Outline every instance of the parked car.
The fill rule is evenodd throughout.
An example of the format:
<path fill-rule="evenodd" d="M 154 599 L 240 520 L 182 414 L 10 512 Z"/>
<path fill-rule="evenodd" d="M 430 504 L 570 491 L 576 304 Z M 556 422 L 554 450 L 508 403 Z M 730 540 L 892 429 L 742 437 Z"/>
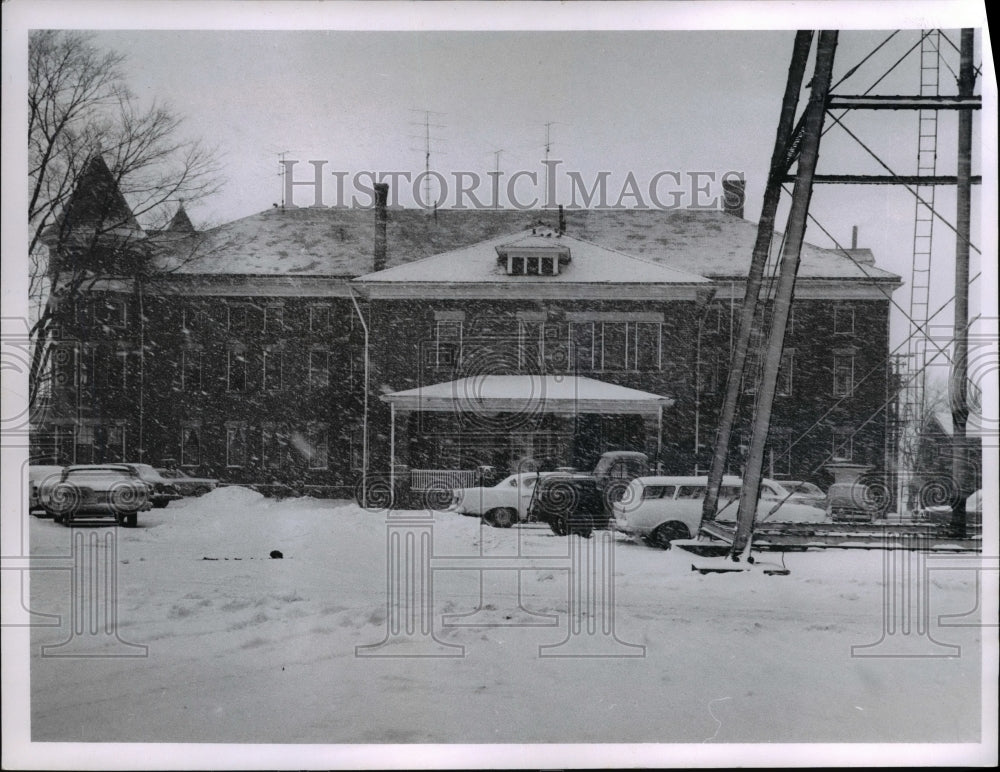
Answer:
<path fill-rule="evenodd" d="M 172 482 L 164 477 L 151 465 L 142 463 L 128 463 L 124 465 L 133 469 L 141 479 L 152 487 L 151 500 L 152 506 L 156 508 L 164 508 L 172 501 L 182 498 L 181 494 Z"/>
<path fill-rule="evenodd" d="M 554 533 L 561 536 L 575 533 L 588 538 L 594 528 L 608 528 L 610 518 L 603 494 L 594 475 L 577 473 L 558 473 L 543 478 L 536 484 L 528 510 L 529 518 L 548 524 Z"/>
<path fill-rule="evenodd" d="M 633 451 L 610 451 L 602 454 L 594 468 L 594 475 L 598 482 L 598 487 L 602 492 L 608 504 L 621 499 L 624 495 L 630 481 L 638 477 L 650 474 L 649 460 L 646 454 Z"/>
<path fill-rule="evenodd" d="M 457 489 L 452 492 L 452 501 L 450 509 L 465 515 L 482 517 L 483 522 L 495 527 L 509 527 L 516 523 L 527 519 L 527 511 L 535 485 L 539 478 L 551 476 L 556 473 L 523 472 L 506 477 L 494 486 Z"/>
<path fill-rule="evenodd" d="M 804 481 L 795 481 L 781 480 L 780 485 L 792 494 L 789 500 L 793 502 L 800 503 L 810 504 L 821 508 L 825 508 L 826 495 L 821 488 L 812 483 Z"/>
<path fill-rule="evenodd" d="M 668 549 L 674 540 L 693 538 L 699 530 L 702 519 L 702 509 L 707 487 L 707 477 L 685 476 L 652 476 L 633 479 L 623 500 L 613 504 L 614 526 L 617 531 L 641 538 L 651 546 Z M 761 491 L 756 514 L 757 521 L 786 522 L 818 522 L 824 519 L 824 512 L 816 507 L 787 500 L 788 492 L 775 481 L 766 478 L 761 481 Z M 716 519 L 722 521 L 736 521 L 743 480 L 734 476 L 725 476 L 722 482 Z"/>
<path fill-rule="evenodd" d="M 169 481 L 182 496 L 200 496 L 218 487 L 220 481 L 216 479 L 193 477 L 178 469 L 157 468 L 156 470 L 161 476 Z"/>
<path fill-rule="evenodd" d="M 85 516 L 96 517 L 114 517 L 119 525 L 136 527 L 138 512 L 150 510 L 153 486 L 142 479 L 132 465 L 120 464 L 101 465 L 73 465 L 63 470 L 59 483 L 52 487 L 48 507 L 56 521 L 68 526 L 75 520 Z"/>
<path fill-rule="evenodd" d="M 31 465 L 29 469 L 29 513 L 41 511 L 48 513 L 47 503 L 51 494 L 52 487 L 60 481 L 64 467 L 52 465 Z"/>

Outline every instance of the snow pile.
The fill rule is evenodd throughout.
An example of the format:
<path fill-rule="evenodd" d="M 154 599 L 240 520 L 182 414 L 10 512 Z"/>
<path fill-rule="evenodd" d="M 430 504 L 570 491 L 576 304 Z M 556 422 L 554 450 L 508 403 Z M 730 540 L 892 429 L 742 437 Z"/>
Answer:
<path fill-rule="evenodd" d="M 367 512 L 351 503 L 305 499 L 274 501 L 234 486 L 141 515 L 138 529 L 117 529 L 118 638 L 148 647 L 148 657 L 76 659 L 38 656 L 39 647 L 69 638 L 71 585 L 68 571 L 41 571 L 31 582 L 31 608 L 62 616 L 64 626 L 33 630 L 31 675 L 33 736 L 40 741 L 324 743 L 976 742 L 980 735 L 980 629 L 937 625 L 940 614 L 963 614 L 977 607 L 974 572 L 937 571 L 929 588 L 930 622 L 936 642 L 961 647 L 960 656 L 914 659 L 853 657 L 852 646 L 876 643 L 883 635 L 884 554 L 866 550 L 793 553 L 784 557 L 791 576 L 752 574 L 702 575 L 690 569 L 695 557 L 679 550 L 660 551 L 614 536 L 614 633 L 625 657 L 544 657 L 569 638 L 570 548 L 597 542 L 557 537 L 539 525 L 494 530 L 455 513 L 393 512 L 390 522 L 414 521 L 431 526 L 411 540 L 396 538 L 384 512 Z M 424 583 L 431 627 L 441 657 L 357 656 L 358 647 L 372 647 L 390 638 L 393 587 L 389 546 L 407 556 L 410 581 Z M 47 520 L 31 518 L 32 551 L 40 555 L 65 554 L 72 532 Z M 598 605 L 583 610 L 583 629 L 599 630 L 609 619 Z M 488 570 L 519 554 L 536 561 L 523 571 Z M 403 614 L 399 630 L 421 630 L 419 618 Z M 122 643 L 104 639 L 92 644 L 109 653 Z M 420 560 L 432 553 L 436 569 L 423 574 Z"/>

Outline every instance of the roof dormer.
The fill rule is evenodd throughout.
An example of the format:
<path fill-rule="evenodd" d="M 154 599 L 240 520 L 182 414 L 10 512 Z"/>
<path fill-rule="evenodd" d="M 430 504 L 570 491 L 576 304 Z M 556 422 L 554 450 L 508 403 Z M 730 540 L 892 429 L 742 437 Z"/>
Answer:
<path fill-rule="evenodd" d="M 530 234 L 516 241 L 496 247 L 498 264 L 505 269 L 508 276 L 557 276 L 560 272 L 560 267 L 570 264 L 571 258 L 569 246 L 562 240 L 560 232 L 546 227 L 534 227 Z"/>

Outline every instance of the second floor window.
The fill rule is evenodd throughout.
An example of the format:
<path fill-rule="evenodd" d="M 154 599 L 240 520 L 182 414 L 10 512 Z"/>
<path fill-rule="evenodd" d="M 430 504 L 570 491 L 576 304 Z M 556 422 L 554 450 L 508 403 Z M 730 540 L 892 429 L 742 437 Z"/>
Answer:
<path fill-rule="evenodd" d="M 854 308 L 849 306 L 834 306 L 834 334 L 854 334 Z"/>
<path fill-rule="evenodd" d="M 263 353 L 263 390 L 277 390 L 282 388 L 283 374 L 283 361 L 284 357 L 282 349 L 277 347 L 267 347 Z"/>
<path fill-rule="evenodd" d="M 187 349 L 182 351 L 181 360 L 181 391 L 200 391 L 202 387 L 202 378 L 201 351 L 193 349 Z"/>
<path fill-rule="evenodd" d="M 92 318 L 95 325 L 99 327 L 122 328 L 126 327 L 126 304 L 124 299 L 108 297 L 94 300 L 92 307 Z"/>
<path fill-rule="evenodd" d="M 834 396 L 852 396 L 854 389 L 854 356 L 845 354 L 834 355 L 833 372 L 833 392 Z"/>
<path fill-rule="evenodd" d="M 242 392 L 246 390 L 247 382 L 247 360 L 245 351 L 238 349 L 230 349 L 227 353 L 227 390 L 233 392 Z"/>
<path fill-rule="evenodd" d="M 325 349 L 318 349 L 312 349 L 309 353 L 309 385 L 314 388 L 321 388 L 329 386 L 330 381 L 329 364 L 329 352 Z"/>
<path fill-rule="evenodd" d="M 277 305 L 270 305 L 265 307 L 264 312 L 264 332 L 280 332 L 284 330 L 284 307 Z"/>
<path fill-rule="evenodd" d="M 455 320 L 440 320 L 435 322 L 435 367 L 449 367 L 457 365 L 461 357 L 462 329 L 462 322 Z"/>
<path fill-rule="evenodd" d="M 246 304 L 236 304 L 228 306 L 228 332 L 235 334 L 240 334 L 244 333 L 248 330 L 250 306 Z"/>
<path fill-rule="evenodd" d="M 332 328 L 332 318 L 331 307 L 324 305 L 314 305 L 309 308 L 310 316 L 310 332 L 329 332 Z"/>

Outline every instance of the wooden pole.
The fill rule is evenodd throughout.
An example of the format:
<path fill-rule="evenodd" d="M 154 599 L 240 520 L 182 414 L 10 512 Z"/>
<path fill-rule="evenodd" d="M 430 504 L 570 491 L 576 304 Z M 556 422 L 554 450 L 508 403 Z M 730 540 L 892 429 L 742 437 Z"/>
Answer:
<path fill-rule="evenodd" d="M 966 431 L 968 417 L 967 384 L 969 280 L 971 191 L 972 109 L 964 109 L 958 115 L 957 203 L 956 230 L 954 342 L 953 366 L 951 376 L 952 443 L 952 479 L 954 494 L 952 507 L 951 526 L 954 536 L 964 538 L 966 534 L 966 498 L 971 492 Z M 961 30 L 960 47 L 960 65 L 958 83 L 960 97 L 972 95 L 975 81 L 973 64 L 974 30 L 967 28 Z"/>
<path fill-rule="evenodd" d="M 763 275 L 771 245 L 781 189 L 781 180 L 786 172 L 787 146 L 793 131 L 797 106 L 813 36 L 812 31 L 798 31 L 795 38 L 792 57 L 787 80 L 756 239 L 739 319 L 739 329 L 730 365 L 725 398 L 721 409 L 702 516 L 702 522 L 714 519 L 717 510 L 719 493 L 728 457 L 729 444 L 735 417 Z"/>
<path fill-rule="evenodd" d="M 751 441 L 740 499 L 737 525 L 731 556 L 736 561 L 744 551 L 748 551 L 759 494 L 763 463 L 785 334 L 806 227 L 814 174 L 817 162 L 838 36 L 837 31 L 822 31 L 819 37 L 814 74 L 811 84 L 811 93 L 804 117 L 804 130 L 795 183 L 779 270 L 771 328 L 768 336 L 757 406 L 752 425 Z"/>

